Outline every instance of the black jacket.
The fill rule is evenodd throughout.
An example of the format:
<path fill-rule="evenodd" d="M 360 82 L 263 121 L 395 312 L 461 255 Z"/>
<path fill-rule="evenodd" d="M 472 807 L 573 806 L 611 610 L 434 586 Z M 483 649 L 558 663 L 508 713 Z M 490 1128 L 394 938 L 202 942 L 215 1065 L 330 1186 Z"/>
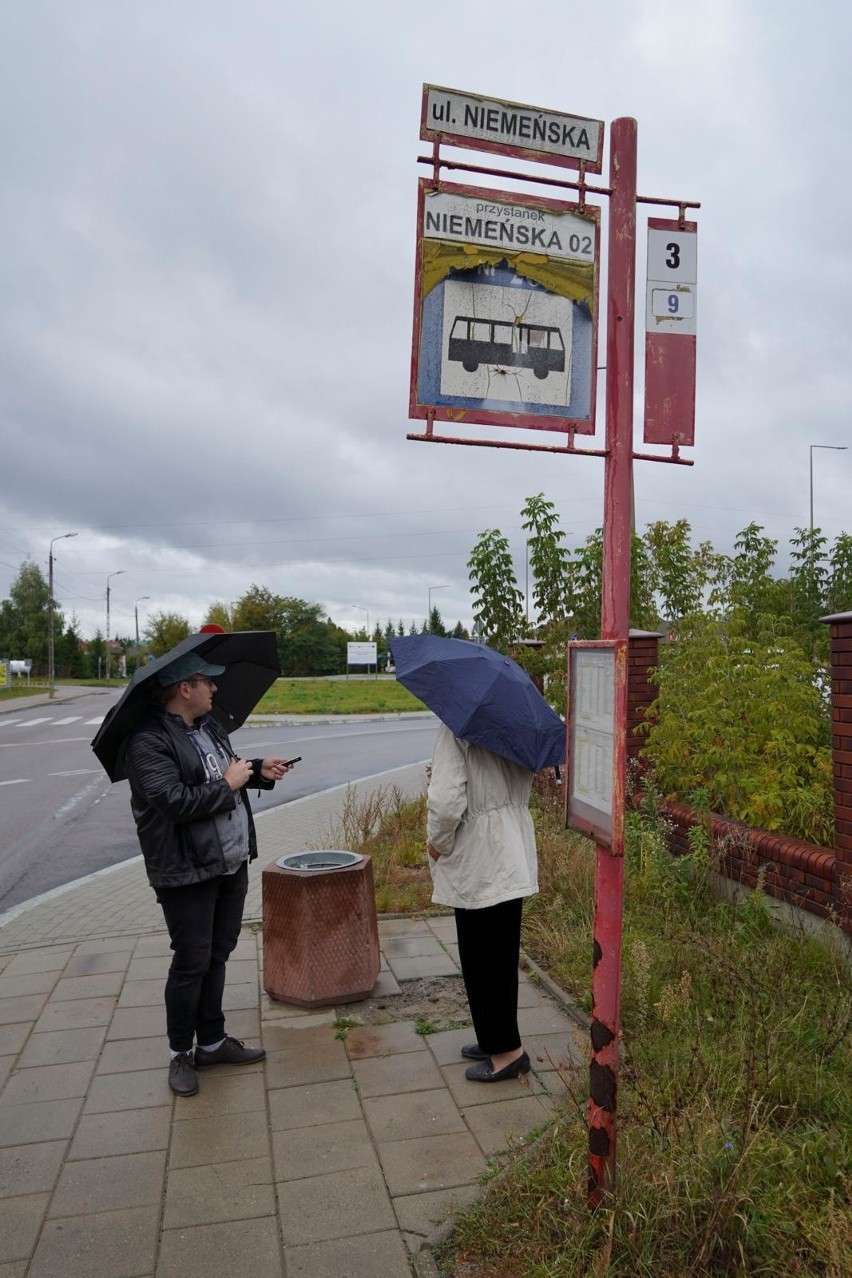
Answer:
<path fill-rule="evenodd" d="M 200 882 L 224 873 L 226 868 L 214 817 L 237 807 L 235 795 L 225 780 L 207 781 L 200 755 L 187 736 L 184 720 L 153 706 L 149 717 L 131 738 L 127 750 L 127 767 L 131 790 L 131 806 L 149 881 L 153 887 L 178 887 Z M 224 729 L 213 717 L 208 718 L 205 725 L 232 757 L 235 753 Z M 257 856 L 256 832 L 245 787 L 241 793 L 248 815 L 250 861 Z M 252 760 L 254 774 L 250 786 L 270 790 L 275 784 L 261 778 L 261 758 Z"/>

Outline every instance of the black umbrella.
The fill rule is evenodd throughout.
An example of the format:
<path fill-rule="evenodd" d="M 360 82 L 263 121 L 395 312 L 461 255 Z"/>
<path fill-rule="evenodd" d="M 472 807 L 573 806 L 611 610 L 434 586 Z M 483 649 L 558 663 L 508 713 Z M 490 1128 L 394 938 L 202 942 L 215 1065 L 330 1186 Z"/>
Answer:
<path fill-rule="evenodd" d="M 218 689 L 213 698 L 212 713 L 229 732 L 240 727 L 266 691 L 281 673 L 275 631 L 246 631 L 233 633 L 198 633 L 190 636 L 157 660 L 137 670 L 119 700 L 106 716 L 92 741 L 92 749 L 112 781 L 126 778 L 125 753 L 128 738 L 146 716 L 153 693 L 159 687 L 158 674 L 178 658 L 189 653 L 196 653 L 209 663 L 226 666 L 225 672 L 214 679 Z"/>

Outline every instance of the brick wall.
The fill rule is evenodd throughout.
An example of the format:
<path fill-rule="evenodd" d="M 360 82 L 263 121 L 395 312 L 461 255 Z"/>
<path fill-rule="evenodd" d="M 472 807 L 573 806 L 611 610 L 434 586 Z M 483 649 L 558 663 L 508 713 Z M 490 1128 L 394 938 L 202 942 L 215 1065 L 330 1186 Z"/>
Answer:
<path fill-rule="evenodd" d="M 629 632 L 627 686 L 627 759 L 638 766 L 640 752 L 644 744 L 644 734 L 641 730 L 648 710 L 656 698 L 656 687 L 650 683 L 649 673 L 658 664 L 658 644 L 661 636 L 657 633 L 632 630 Z"/>
<path fill-rule="evenodd" d="M 834 849 L 836 857 L 834 891 L 836 904 L 846 930 L 852 933 L 852 613 L 842 613 L 823 618 L 829 628 L 831 692 L 832 706 L 832 737 L 835 827 Z"/>

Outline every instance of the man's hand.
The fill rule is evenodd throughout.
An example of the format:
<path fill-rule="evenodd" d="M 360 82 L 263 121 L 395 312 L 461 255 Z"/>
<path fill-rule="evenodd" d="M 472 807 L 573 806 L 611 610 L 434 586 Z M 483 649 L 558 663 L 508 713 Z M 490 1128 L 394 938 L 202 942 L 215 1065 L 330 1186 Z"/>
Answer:
<path fill-rule="evenodd" d="M 438 850 L 431 843 L 427 843 L 427 850 L 429 855 L 432 860 L 437 861 L 439 860 L 440 854 Z"/>
<path fill-rule="evenodd" d="M 234 758 L 231 762 L 224 774 L 224 778 L 233 792 L 245 786 L 251 778 L 253 769 L 250 761 Z"/>
<path fill-rule="evenodd" d="M 288 764 L 283 758 L 277 757 L 270 757 L 262 760 L 260 771 L 262 777 L 268 781 L 276 781 L 280 779 L 288 772 L 292 769 L 292 764 Z"/>

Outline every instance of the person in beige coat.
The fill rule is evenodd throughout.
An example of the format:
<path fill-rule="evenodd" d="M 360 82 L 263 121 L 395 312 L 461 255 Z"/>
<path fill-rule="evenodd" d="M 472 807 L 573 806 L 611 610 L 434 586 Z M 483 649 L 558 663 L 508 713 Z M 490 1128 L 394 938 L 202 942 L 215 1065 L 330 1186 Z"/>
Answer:
<path fill-rule="evenodd" d="M 523 899 L 538 891 L 536 843 L 529 805 L 533 773 L 486 749 L 459 739 L 442 723 L 434 746 L 427 802 L 427 841 L 433 884 L 432 902 L 454 908 L 462 972 L 477 1042 L 462 1047 L 462 1055 L 476 1062 L 465 1073 L 472 1081 L 497 1082 L 529 1072 L 530 1060 L 521 1043 L 517 1020 L 518 974 Z"/>

